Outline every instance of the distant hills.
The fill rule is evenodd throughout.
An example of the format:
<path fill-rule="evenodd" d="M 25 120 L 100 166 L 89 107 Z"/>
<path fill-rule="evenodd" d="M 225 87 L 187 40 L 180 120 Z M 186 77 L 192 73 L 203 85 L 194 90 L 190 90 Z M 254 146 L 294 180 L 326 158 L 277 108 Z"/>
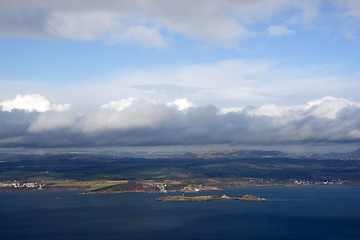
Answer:
<path fill-rule="evenodd" d="M 220 150 L 198 151 L 189 151 L 183 152 L 179 151 L 173 152 L 160 152 L 162 151 L 154 152 L 124 152 L 118 154 L 128 157 L 156 158 L 172 158 L 195 159 L 219 159 L 223 158 L 230 159 L 271 158 L 286 158 L 309 159 L 319 159 L 321 160 L 326 159 L 349 160 L 360 160 L 360 149 L 357 149 L 356 151 L 344 153 L 287 153 L 280 151 L 274 151 L 252 150 Z"/>
<path fill-rule="evenodd" d="M 312 159 L 325 159 L 356 160 L 360 160 L 360 149 L 357 149 L 356 151 L 344 153 L 286 153 L 279 151 L 273 151 L 251 150 L 242 150 L 220 151 L 196 151 L 188 152 L 184 153 L 183 158 L 202 158 L 206 159 L 219 158 L 242 158 L 240 159 L 247 158 L 296 158 L 303 159 L 301 158 Z"/>
<path fill-rule="evenodd" d="M 93 149 L 91 150 L 87 149 L 85 150 L 79 149 L 75 152 L 64 149 L 52 150 L 43 149 L 36 151 L 32 150 L 16 151 L 1 151 L 2 154 L 38 155 L 60 155 L 64 154 L 77 155 L 77 158 L 81 158 L 81 155 L 85 156 L 94 154 L 97 155 L 109 156 L 127 158 L 132 158 L 159 159 L 163 158 L 174 159 L 238 159 L 281 158 L 304 159 L 315 159 L 322 160 L 326 159 L 347 160 L 360 160 L 360 148 L 354 151 L 342 153 L 335 152 L 325 153 L 290 153 L 273 150 L 271 151 L 267 150 L 213 150 L 191 151 L 142 151 L 132 150 L 134 151 L 109 150 Z"/>

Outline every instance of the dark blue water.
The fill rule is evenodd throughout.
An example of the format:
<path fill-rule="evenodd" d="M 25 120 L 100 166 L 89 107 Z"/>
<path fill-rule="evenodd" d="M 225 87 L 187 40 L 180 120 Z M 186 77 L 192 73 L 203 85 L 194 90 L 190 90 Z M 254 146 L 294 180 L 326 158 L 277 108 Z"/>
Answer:
<path fill-rule="evenodd" d="M 271 202 L 250 202 L 229 200 L 205 202 L 159 202 L 154 200 L 167 194 L 141 193 L 82 195 L 72 192 L 39 191 L 31 192 L 0 192 L 0 239 L 42 240 L 55 239 L 87 239 L 91 240 L 112 239 L 155 239 L 159 240 L 180 239 L 298 239 L 360 239 L 360 187 L 348 186 L 307 186 L 305 187 L 262 187 L 229 189 L 217 192 L 205 192 L 187 195 L 221 194 L 225 193 L 230 196 L 240 196 L 244 194 L 250 194 L 271 199 Z"/>

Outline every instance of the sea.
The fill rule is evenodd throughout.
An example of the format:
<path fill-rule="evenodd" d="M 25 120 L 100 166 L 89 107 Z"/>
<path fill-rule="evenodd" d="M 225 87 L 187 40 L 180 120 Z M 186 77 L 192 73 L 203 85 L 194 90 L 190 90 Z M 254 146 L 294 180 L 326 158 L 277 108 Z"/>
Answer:
<path fill-rule="evenodd" d="M 360 239 L 360 186 L 330 185 L 312 185 L 293 187 L 280 186 L 264 187 L 233 188 L 217 191 L 194 193 L 185 193 L 185 196 L 216 195 L 241 196 L 245 194 L 249 194 L 268 199 L 272 201 L 256 202 L 229 200 L 223 200 L 204 202 L 160 202 L 155 199 L 170 195 L 178 195 L 184 193 L 130 193 L 108 194 L 84 194 L 72 191 L 24 191 L 0 192 L 0 240 L 86 240 L 131 239 L 138 240 L 147 239 L 152 240 L 221 239 L 272 239 L 276 240 L 285 239 L 322 239 L 326 240 L 333 239 Z"/>

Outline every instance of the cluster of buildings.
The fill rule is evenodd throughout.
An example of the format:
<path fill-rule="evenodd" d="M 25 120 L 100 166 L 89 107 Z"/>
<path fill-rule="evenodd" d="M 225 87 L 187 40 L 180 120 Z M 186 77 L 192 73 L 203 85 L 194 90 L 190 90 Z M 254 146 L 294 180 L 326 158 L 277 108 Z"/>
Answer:
<path fill-rule="evenodd" d="M 14 181 L 4 182 L 0 182 L 0 188 L 38 188 L 40 189 L 44 187 L 46 185 L 44 184 L 43 184 L 35 182 L 22 182 L 15 180 Z"/>
<path fill-rule="evenodd" d="M 300 185 L 305 185 L 320 184 L 326 184 L 324 185 L 330 184 L 334 184 L 334 181 L 330 181 L 316 182 L 305 180 L 295 180 L 294 183 Z"/>

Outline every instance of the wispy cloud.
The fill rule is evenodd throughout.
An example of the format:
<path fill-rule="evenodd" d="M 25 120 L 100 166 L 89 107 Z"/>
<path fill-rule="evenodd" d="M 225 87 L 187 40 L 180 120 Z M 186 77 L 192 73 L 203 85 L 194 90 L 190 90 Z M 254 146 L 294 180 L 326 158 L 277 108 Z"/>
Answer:
<path fill-rule="evenodd" d="M 267 31 L 269 36 L 275 36 L 290 35 L 295 34 L 295 31 L 289 29 L 285 26 L 279 25 L 273 25 L 269 27 L 268 26 Z"/>
<path fill-rule="evenodd" d="M 143 70 L 139 69 L 135 71 L 87 82 L 62 85 L 55 85 L 35 83 L 27 81 L 1 81 L 0 100 L 4 105 L 5 97 L 9 98 L 17 94 L 28 95 L 30 91 L 49 96 L 54 102 L 66 102 L 72 104 L 86 104 L 100 106 L 107 103 L 104 107 L 115 106 L 120 107 L 127 102 L 110 102 L 117 98 L 126 99 L 131 102 L 130 98 L 152 100 L 159 102 L 171 102 L 177 99 L 186 98 L 195 105 L 202 105 L 213 104 L 221 108 L 237 105 L 248 105 L 259 106 L 265 104 L 299 104 L 309 100 L 309 95 L 313 99 L 328 96 L 342 97 L 359 101 L 358 90 L 360 88 L 359 75 L 337 75 L 336 67 L 341 69 L 343 65 L 321 65 L 297 68 L 284 67 L 281 63 L 271 60 L 257 60 L 235 59 L 225 61 L 161 69 Z M 11 110 L 15 100 L 6 103 Z M 43 104 L 52 108 L 56 106 L 44 101 Z M 58 105 L 66 108 L 67 105 Z"/>

